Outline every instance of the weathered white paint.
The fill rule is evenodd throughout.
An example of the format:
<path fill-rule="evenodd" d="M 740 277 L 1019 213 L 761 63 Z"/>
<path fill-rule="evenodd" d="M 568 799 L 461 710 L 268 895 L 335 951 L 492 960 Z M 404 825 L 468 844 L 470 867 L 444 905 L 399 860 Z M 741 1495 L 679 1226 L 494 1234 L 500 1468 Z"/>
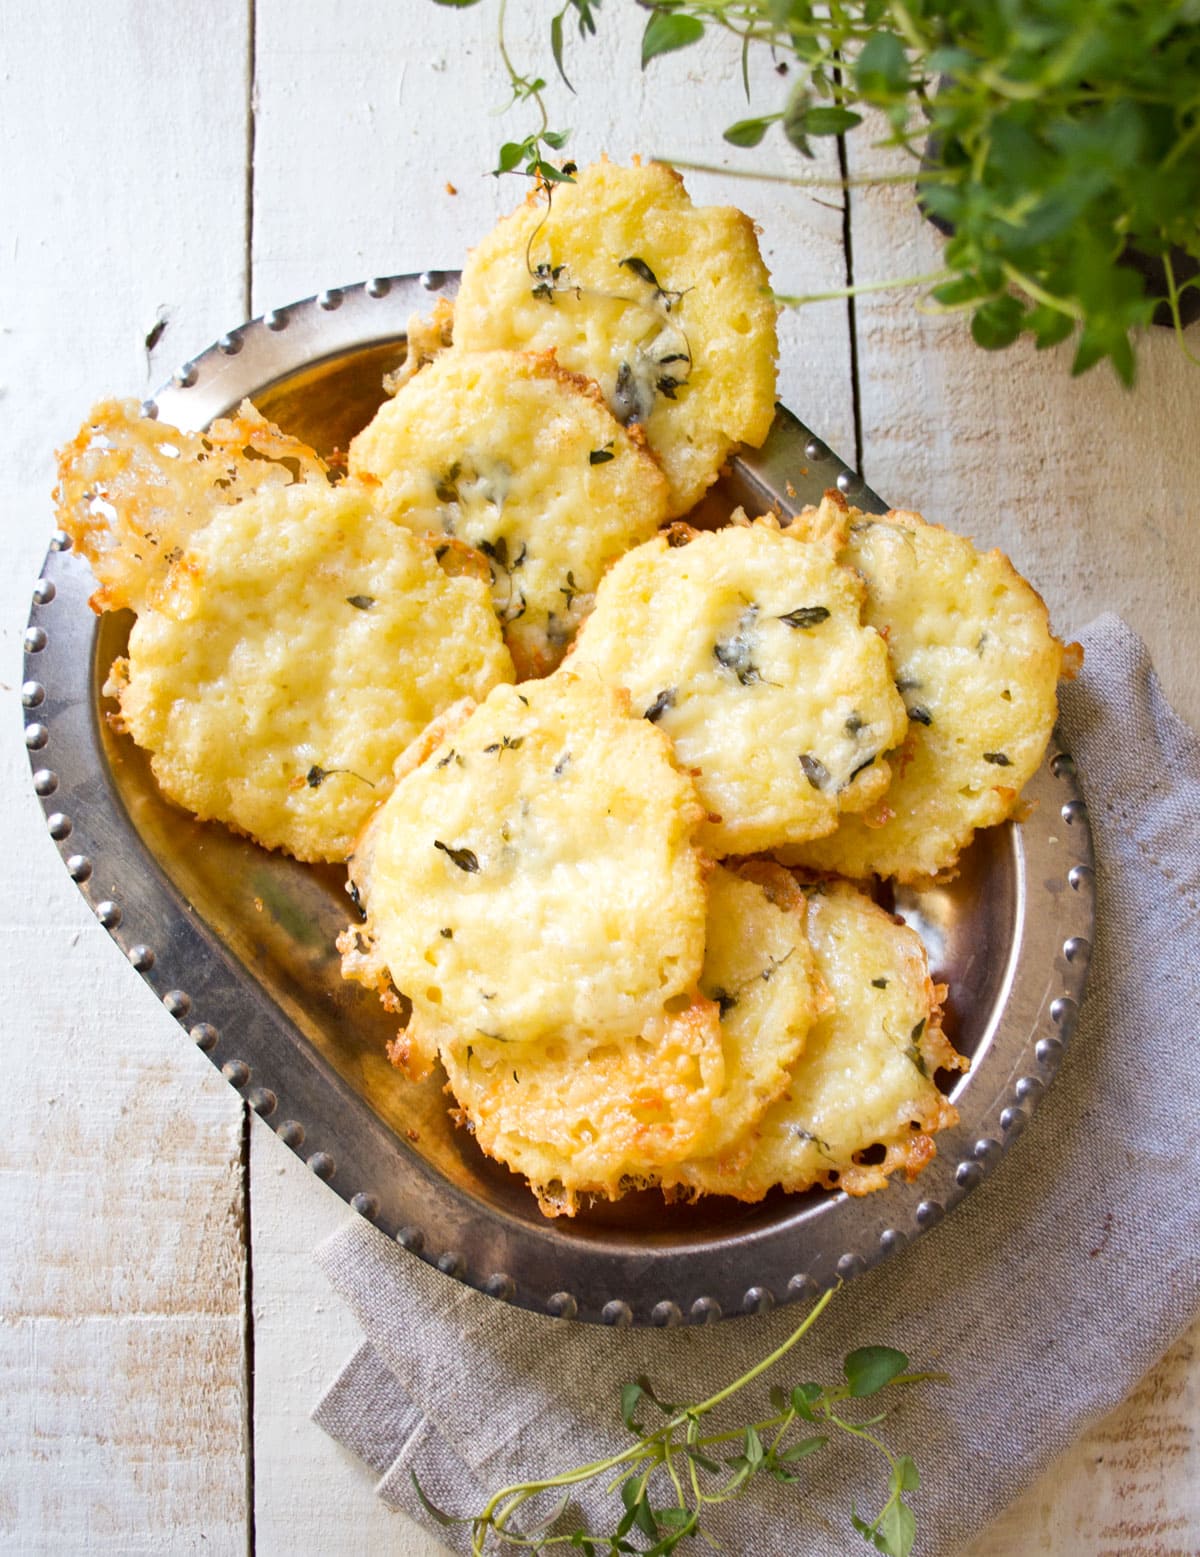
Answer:
<path fill-rule="evenodd" d="M 0 1551 L 17 1554 L 202 1552 L 227 1557 L 246 1551 L 241 1108 L 112 945 L 63 871 L 32 793 L 20 732 L 20 644 L 30 593 L 50 532 L 54 445 L 70 436 L 91 400 L 108 391 L 136 394 L 218 333 L 242 308 L 245 22 L 241 5 L 210 6 L 183 28 L 169 11 L 111 0 L 92 6 L 19 0 L 0 9 L 0 113 L 5 217 L 0 246 L 0 529 L 5 565 L 0 571 L 0 775 L 6 843 L 0 854 L 0 1174 L 4 1231 L 0 1251 Z M 143 340 L 160 316 L 168 325 L 150 361 Z"/>
<path fill-rule="evenodd" d="M 0 1262 L 0 1553 L 246 1551 L 240 1115 L 237 1103 L 118 956 L 63 873 L 31 795 L 17 728 L 20 626 L 48 532 L 53 450 L 102 392 L 142 393 L 246 313 L 370 274 L 452 265 L 521 188 L 483 176 L 500 141 L 528 126 L 520 111 L 493 118 L 506 93 L 495 56 L 495 2 L 458 14 L 420 0 L 256 1 L 252 231 L 246 231 L 250 3 L 236 0 L 179 13 L 109 0 L 84 7 L 13 0 L 0 11 L 0 141 L 9 225 L 0 239 L 0 527 L 6 566 L 0 573 L 0 774 L 10 843 L 0 859 L 0 1181 L 5 1191 L 5 1237 Z M 1200 610 L 1191 587 L 1200 539 L 1187 507 L 1200 475 L 1196 380 L 1163 336 L 1148 343 L 1139 393 L 1127 397 L 1099 373 L 1071 386 L 1060 361 L 1018 353 L 986 358 L 962 339 L 960 322 L 917 319 L 905 300 L 887 297 L 858 304 L 866 474 L 884 494 L 1008 548 L 1040 584 L 1066 630 L 1107 605 L 1124 610 L 1151 641 L 1168 688 L 1195 720 Z M 375 1502 L 371 1477 L 309 1424 L 307 1410 L 356 1337 L 310 1261 L 309 1250 L 347 1212 L 257 1121 L 250 1154 L 253 1255 L 255 1534 L 257 1552 L 435 1557 L 440 1544 Z M 1118 1414 L 1093 1431 L 970 1551 L 970 1557 L 1046 1552 L 1061 1557 L 1157 1556 L 1200 1549 L 1200 1331 L 1193 1330 Z M 639 14 L 610 0 L 599 41 L 567 47 L 580 98 L 551 86 L 551 120 L 574 126 L 573 154 L 651 152 L 728 165 L 790 166 L 776 136 L 752 156 L 721 146 L 719 127 L 745 113 L 734 50 L 715 44 L 636 73 Z M 794 292 L 839 287 L 846 273 L 836 195 L 695 175 L 688 182 L 699 199 L 740 202 L 755 215 L 779 287 Z M 846 309 L 834 302 L 784 318 L 781 396 L 847 457 L 854 450 Z M 929 267 L 938 243 L 899 193 L 854 197 L 854 251 L 859 280 Z M 510 41 L 518 61 L 547 64 L 543 15 L 515 4 Z M 775 102 L 769 63 L 755 79 L 756 108 Z M 142 341 L 162 312 L 168 327 L 149 361 Z M 830 154 L 804 174 L 833 172 Z"/>
<path fill-rule="evenodd" d="M 510 96 L 497 51 L 495 3 L 460 12 L 423 1 L 346 0 L 334 15 L 321 0 L 257 0 L 254 261 L 254 312 L 363 276 L 459 266 L 469 246 L 525 197 L 523 179 L 488 177 L 502 140 L 522 138 L 538 122 L 531 106 L 496 115 Z M 696 52 L 658 60 L 644 79 L 637 68 L 644 13 L 620 3 L 608 6 L 598 37 L 583 46 L 568 28 L 566 67 L 579 72 L 578 98 L 553 78 L 544 93 L 552 127 L 573 129 L 566 152 L 583 162 L 604 154 L 622 162 L 635 153 L 772 169 L 784 160 L 779 136 L 752 157 L 722 144 L 717 130 L 747 113 L 737 50 L 719 38 Z M 764 254 L 778 288 L 789 295 L 845 282 L 839 190 L 802 191 L 689 173 L 687 183 L 697 202 L 740 203 L 761 225 Z M 846 310 L 839 304 L 784 317 L 780 395 L 802 419 L 820 427 L 834 447 L 852 456 L 854 443 Z M 544 6 L 510 5 L 509 50 L 517 68 L 553 76 Z M 772 65 L 761 56 L 755 60 L 754 88 L 763 99 L 775 93 Z M 808 169 L 813 177 L 837 177 L 836 157 L 831 143 Z"/>
<path fill-rule="evenodd" d="M 312 1248 L 339 1227 L 349 1213 L 339 1198 L 257 1120 L 250 1136 L 254 1262 L 256 1503 L 256 1541 L 258 1554 L 283 1554 L 298 1550 L 337 1557 L 432 1557 L 445 1549 L 417 1526 L 388 1510 L 374 1495 L 375 1475 L 312 1424 L 308 1414 L 328 1384 L 362 1338 L 354 1320 L 332 1292 L 312 1259 Z"/>
<path fill-rule="evenodd" d="M 1200 726 L 1200 650 L 1194 591 L 1181 583 L 1200 575 L 1200 526 L 1196 522 L 1196 494 L 1200 487 L 1200 371 L 1183 355 L 1172 332 L 1153 327 L 1140 342 L 1140 383 L 1135 393 L 1124 389 L 1106 364 L 1072 381 L 1070 344 L 1040 354 L 1025 342 L 994 355 L 979 350 L 969 336 L 969 313 L 937 316 L 914 307 L 919 291 L 872 293 L 857 301 L 865 475 L 894 505 L 918 507 L 926 517 L 1005 550 L 1043 593 L 1059 631 L 1072 635 L 1101 611 L 1116 610 L 1147 640 L 1169 697 L 1193 726 Z M 855 274 L 860 283 L 938 270 L 943 240 L 931 226 L 916 219 L 909 189 L 887 187 L 853 192 Z M 883 153 L 865 152 L 858 165 L 884 166 Z"/>

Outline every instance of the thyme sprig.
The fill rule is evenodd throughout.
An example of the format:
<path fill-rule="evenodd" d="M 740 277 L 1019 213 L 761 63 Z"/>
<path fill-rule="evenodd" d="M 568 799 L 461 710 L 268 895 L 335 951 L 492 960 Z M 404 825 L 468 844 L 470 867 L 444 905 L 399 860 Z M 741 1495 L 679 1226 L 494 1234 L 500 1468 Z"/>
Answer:
<path fill-rule="evenodd" d="M 1126 384 L 1134 379 L 1136 331 L 1153 318 L 1172 324 L 1186 356 L 1183 328 L 1200 310 L 1200 18 L 1193 0 L 1131 5 L 1120 0 L 959 0 L 952 6 L 926 0 L 639 0 L 649 14 L 640 46 L 643 70 L 659 57 L 695 45 L 712 29 L 732 35 L 740 45 L 747 99 L 751 53 L 766 50 L 788 78 L 782 100 L 727 127 L 725 142 L 748 151 L 778 132 L 806 159 L 823 137 L 842 142 L 844 176 L 859 143 L 900 150 L 911 171 L 870 170 L 829 180 L 744 169 L 710 169 L 804 186 L 859 187 L 903 182 L 914 185 L 920 206 L 948 235 L 941 268 L 779 300 L 794 305 L 904 287 L 922 288 L 927 311 L 969 314 L 972 337 L 984 349 L 1001 349 L 1025 334 L 1041 349 L 1072 340 L 1076 375 L 1107 359 Z M 552 162 L 567 133 L 550 130 L 542 94 L 546 81 L 515 69 L 505 42 L 501 4 L 500 47 L 516 103 L 533 101 L 541 120 L 529 137 L 503 146 L 498 171 L 525 171 L 548 185 L 565 176 Z M 573 18 L 583 39 L 596 35 L 600 0 L 553 0 L 549 43 L 556 68 L 573 92 L 563 61 L 565 26 Z"/>
<path fill-rule="evenodd" d="M 909 1358 L 894 1348 L 871 1346 L 854 1349 L 843 1359 L 844 1382 L 830 1387 L 804 1381 L 788 1390 L 777 1384 L 769 1392 L 770 1412 L 745 1425 L 721 1427 L 710 1418 L 786 1357 L 813 1326 L 835 1293 L 827 1291 L 780 1346 L 728 1385 L 696 1404 L 677 1406 L 662 1400 L 645 1376 L 621 1387 L 619 1413 L 635 1441 L 619 1453 L 559 1473 L 506 1486 L 493 1493 L 479 1513 L 456 1517 L 435 1505 L 413 1475 L 414 1486 L 423 1507 L 438 1524 L 470 1526 L 474 1557 L 505 1546 L 539 1553 L 562 1547 L 596 1557 L 636 1554 L 640 1557 L 669 1557 L 688 1537 L 699 1536 L 713 1545 L 703 1526 L 711 1509 L 741 1496 L 757 1475 L 794 1485 L 805 1479 L 798 1465 L 843 1435 L 875 1448 L 888 1467 L 888 1496 L 874 1519 L 863 1519 L 852 1504 L 849 1522 L 870 1546 L 892 1557 L 909 1557 L 915 1537 L 915 1514 L 905 1495 L 920 1489 L 920 1476 L 910 1456 L 893 1452 L 874 1431 L 885 1419 L 886 1411 L 857 1421 L 846 1406 L 889 1389 L 945 1378 L 942 1374 L 909 1372 Z M 593 1532 L 571 1512 L 573 1489 L 598 1483 L 616 1498 L 609 1533 Z M 648 1427 L 638 1418 L 650 1410 L 663 1420 Z"/>
<path fill-rule="evenodd" d="M 516 67 L 507 47 L 505 25 L 507 0 L 500 1 L 498 27 L 498 47 L 507 74 L 512 95 L 508 106 L 532 102 L 537 109 L 539 121 L 535 129 L 519 141 L 504 142 L 500 149 L 495 175 L 522 172 L 546 185 L 573 181 L 570 165 L 559 167 L 550 157 L 564 148 L 570 136 L 570 130 L 551 130 L 543 93 L 547 84 L 543 77 L 527 75 Z M 596 32 L 593 10 L 600 0 L 567 0 L 563 7 L 551 18 L 550 31 L 552 53 L 560 76 L 570 90 L 574 91 L 563 67 L 563 23 L 569 12 L 575 11 L 582 37 Z M 477 3 L 477 0 L 438 0 L 438 3 L 462 6 Z"/>

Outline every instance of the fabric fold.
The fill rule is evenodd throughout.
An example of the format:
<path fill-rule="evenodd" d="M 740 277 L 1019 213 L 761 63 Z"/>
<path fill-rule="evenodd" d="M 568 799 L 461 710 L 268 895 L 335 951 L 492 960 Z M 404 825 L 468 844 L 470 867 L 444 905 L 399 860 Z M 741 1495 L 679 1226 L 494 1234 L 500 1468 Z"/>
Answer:
<path fill-rule="evenodd" d="M 764 1410 L 768 1384 L 839 1380 L 843 1353 L 868 1342 L 899 1346 L 919 1368 L 944 1370 L 952 1381 L 904 1393 L 882 1430 L 891 1446 L 913 1454 L 924 1480 L 917 1495 L 918 1553 L 946 1557 L 982 1528 L 1090 1424 L 1115 1407 L 1186 1326 L 1200 1305 L 1200 1202 L 1193 1169 L 1200 1122 L 1194 970 L 1200 963 L 1200 743 L 1166 704 L 1140 639 L 1109 615 L 1084 632 L 1085 663 L 1078 680 L 1062 688 L 1060 725 L 1089 809 L 1097 862 L 1097 925 L 1087 997 L 1059 1077 L 1001 1166 L 938 1228 L 843 1290 L 777 1377 L 751 1386 L 745 1421 Z M 457 1513 L 476 1513 L 496 1488 L 617 1452 L 630 1442 L 618 1411 L 620 1385 L 645 1372 L 669 1400 L 699 1400 L 753 1365 L 788 1336 L 803 1315 L 798 1306 L 697 1330 L 616 1332 L 513 1311 L 438 1274 L 356 1216 L 316 1252 L 322 1270 L 358 1319 L 366 1340 L 316 1408 L 318 1424 L 381 1473 L 380 1496 L 429 1525 L 412 1484 L 412 1471 L 436 1503 Z M 849 1505 L 873 1514 L 886 1498 L 886 1466 L 842 1444 L 806 1463 L 812 1478 L 792 1487 L 757 1477 L 742 1500 L 722 1508 L 711 1529 L 728 1552 L 756 1557 L 819 1557 L 865 1549 L 849 1525 Z M 598 1532 L 611 1528 L 613 1500 L 586 1491 L 579 1504 Z M 431 1526 L 457 1552 L 470 1549 L 467 1529 Z"/>

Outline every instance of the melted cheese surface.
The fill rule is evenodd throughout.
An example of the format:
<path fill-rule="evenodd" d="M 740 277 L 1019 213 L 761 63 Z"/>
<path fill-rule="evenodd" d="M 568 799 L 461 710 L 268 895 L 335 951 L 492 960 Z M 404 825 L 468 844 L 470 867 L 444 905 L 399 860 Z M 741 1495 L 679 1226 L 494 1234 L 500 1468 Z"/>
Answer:
<path fill-rule="evenodd" d="M 117 661 L 104 692 L 119 699 L 121 723 L 150 754 L 154 774 L 166 794 L 202 819 L 216 819 L 303 860 L 340 861 L 390 783 L 393 762 L 434 715 L 464 695 L 479 696 L 514 674 L 482 581 L 443 574 L 429 545 L 375 514 L 364 491 L 321 483 L 271 486 L 218 513 L 193 538 L 160 590 L 157 607 L 142 610 L 131 632 L 127 660 Z"/>
<path fill-rule="evenodd" d="M 438 357 L 380 409 L 373 421 L 350 445 L 350 472 L 379 480 L 381 510 L 416 533 L 455 538 L 483 551 L 491 567 L 494 604 L 521 676 L 545 675 L 558 664 L 594 600 L 594 591 L 605 568 L 630 547 L 652 536 L 665 516 L 668 486 L 637 430 L 625 431 L 608 412 L 595 386 L 557 368 L 551 355 L 453 350 Z"/>
<path fill-rule="evenodd" d="M 940 989 L 931 982 L 921 939 L 847 883 L 830 883 L 809 894 L 808 930 L 818 969 L 833 997 L 833 1009 L 815 1023 L 781 1097 L 769 1107 L 756 1129 L 750 1156 L 733 1178 L 711 1162 L 687 1163 L 679 1176 L 695 1193 L 723 1193 L 754 1202 L 776 1185 L 795 1192 L 821 1184 L 861 1194 L 885 1187 L 889 1173 L 903 1168 L 911 1178 L 936 1155 L 932 1134 L 957 1122 L 957 1113 L 931 1080 L 938 1067 L 958 1068 L 963 1065 L 940 1029 Z M 884 1147 L 883 1161 L 866 1164 L 859 1159 L 870 1147 Z"/>
<path fill-rule="evenodd" d="M 204 435 L 186 432 L 143 415 L 138 401 L 126 400 L 98 403 L 74 441 L 60 452 L 55 497 L 61 526 L 90 563 L 100 586 L 91 601 L 94 609 L 140 608 L 155 602 L 184 546 L 219 512 L 253 494 L 300 482 L 327 487 L 329 471 L 313 450 L 267 422 L 247 401 L 234 418 L 217 420 Z"/>
<path fill-rule="evenodd" d="M 895 679 L 912 719 L 902 751 L 892 760 L 898 774 L 886 796 L 860 816 L 846 818 L 833 836 L 783 853 L 786 860 L 861 878 L 873 873 L 910 882 L 950 869 L 977 829 L 1001 823 L 1015 812 L 1022 788 L 1042 762 L 1057 712 L 1056 687 L 1064 666 L 1064 647 L 1052 634 L 1045 604 L 1001 552 L 979 553 L 970 541 L 903 511 L 881 518 L 852 513 L 849 541 L 841 557 L 867 581 L 866 619 L 886 636 Z M 803 530 L 810 516 L 802 513 L 795 526 Z"/>
<path fill-rule="evenodd" d="M 660 163 L 626 168 L 604 161 L 578 170 L 574 183 L 555 185 L 550 200 L 537 191 L 470 253 L 456 302 L 454 336 L 459 347 L 555 350 L 561 366 L 596 379 L 618 420 L 640 422 L 670 482 L 670 515 L 684 514 L 700 499 L 735 443 L 761 444 L 774 418 L 777 313 L 750 219 L 730 207 L 694 207 L 677 174 Z"/>
<path fill-rule="evenodd" d="M 560 672 L 545 680 L 495 689 L 476 710 L 463 709 L 420 746 L 418 763 L 399 778 L 392 796 L 372 820 L 351 864 L 351 876 L 369 916 L 347 939 L 346 972 L 376 985 L 387 976 L 412 1003 L 413 1018 L 397 1056 L 411 1071 L 428 1069 L 438 1044 L 450 1036 L 516 1045 L 598 1040 L 638 1033 L 674 999 L 693 996 L 703 957 L 707 864 L 693 842 L 701 812 L 691 780 L 676 769 L 663 734 L 629 712 L 627 700 L 592 676 Z"/>
<path fill-rule="evenodd" d="M 842 811 L 863 809 L 878 799 L 891 775 L 883 753 L 901 740 L 906 726 L 905 709 L 892 684 L 885 641 L 861 620 L 862 586 L 824 544 L 800 542 L 764 522 L 697 535 L 684 545 L 672 545 L 680 536 L 659 537 L 632 551 L 613 567 L 600 586 L 596 609 L 577 641 L 571 665 L 593 665 L 606 679 L 629 690 L 635 705 L 672 739 L 681 765 L 695 773 L 698 791 L 710 814 L 701 832 L 702 843 L 716 855 L 745 854 L 831 833 Z"/>

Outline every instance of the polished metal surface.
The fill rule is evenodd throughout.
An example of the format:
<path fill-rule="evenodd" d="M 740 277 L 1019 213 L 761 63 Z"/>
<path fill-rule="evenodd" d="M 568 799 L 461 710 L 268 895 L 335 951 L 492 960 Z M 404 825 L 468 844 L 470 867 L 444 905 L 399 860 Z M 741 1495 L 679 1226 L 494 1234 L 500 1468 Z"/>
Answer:
<path fill-rule="evenodd" d="M 497 1299 L 553 1315 L 621 1326 L 708 1323 L 729 1314 L 765 1311 L 867 1269 L 935 1224 L 996 1166 L 1057 1073 L 1082 997 L 1094 921 L 1090 834 L 1071 759 L 1056 744 L 1026 791 L 1027 820 L 981 834 L 950 885 L 897 892 L 892 905 L 926 940 L 935 978 L 950 984 L 947 1031 L 972 1064 L 951 1086 L 961 1123 L 938 1137 L 939 1157 L 917 1180 L 858 1200 L 840 1194 L 774 1195 L 756 1207 L 716 1199 L 668 1208 L 649 1191 L 557 1222 L 544 1220 L 523 1184 L 452 1126 L 438 1081 L 412 1087 L 391 1070 L 383 1049 L 395 1026 L 373 996 L 341 979 L 333 940 L 349 917 L 341 870 L 301 865 L 180 813 L 159 795 L 143 754 L 109 729 L 100 688 L 129 631 L 128 613 L 96 618 L 86 606 L 94 580 L 59 533 L 33 592 L 22 694 L 34 785 L 69 873 L 116 945 L 194 1042 L 277 1134 L 354 1208 L 426 1262 Z M 198 430 L 248 396 L 269 416 L 325 453 L 344 448 L 382 400 L 381 377 L 403 359 L 407 317 L 456 285 L 454 275 L 427 273 L 332 290 L 239 327 L 179 371 L 149 408 L 172 424 Z M 765 448 L 736 459 L 694 520 L 720 523 L 736 505 L 793 511 L 835 483 L 869 512 L 887 507 L 782 407 Z"/>

